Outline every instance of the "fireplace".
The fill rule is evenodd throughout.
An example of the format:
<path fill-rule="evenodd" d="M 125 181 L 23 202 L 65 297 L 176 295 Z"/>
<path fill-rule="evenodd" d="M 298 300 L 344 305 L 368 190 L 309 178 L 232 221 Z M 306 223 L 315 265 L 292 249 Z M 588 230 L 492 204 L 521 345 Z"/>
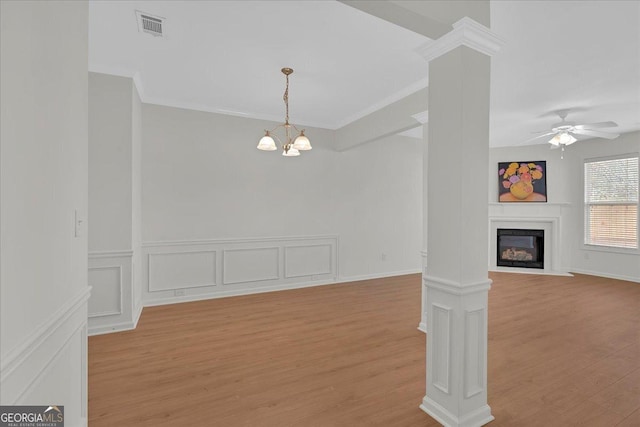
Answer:
<path fill-rule="evenodd" d="M 497 266 L 544 269 L 544 230 L 524 229 L 505 229 L 497 228 Z"/>

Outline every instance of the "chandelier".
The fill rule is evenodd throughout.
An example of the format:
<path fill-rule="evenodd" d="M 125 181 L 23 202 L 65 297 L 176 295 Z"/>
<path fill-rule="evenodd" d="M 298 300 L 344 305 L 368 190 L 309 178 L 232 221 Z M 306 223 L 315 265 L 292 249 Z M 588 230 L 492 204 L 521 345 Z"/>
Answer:
<path fill-rule="evenodd" d="M 281 71 L 286 77 L 286 89 L 283 98 L 286 108 L 285 123 L 277 126 L 271 130 L 265 130 L 265 134 L 260 140 L 257 146 L 258 150 L 269 151 L 274 151 L 278 149 L 274 139 L 274 136 L 282 146 L 283 151 L 282 156 L 299 156 L 301 151 L 311 150 L 312 148 L 309 140 L 304 134 L 304 129 L 300 131 L 295 125 L 289 123 L 289 107 L 288 102 L 289 80 L 289 75 L 293 73 L 293 69 L 289 68 L 282 68 Z M 280 128 L 284 128 L 285 136 L 284 142 L 276 135 L 272 133 Z M 292 127 L 298 133 L 294 140 L 291 135 Z"/>

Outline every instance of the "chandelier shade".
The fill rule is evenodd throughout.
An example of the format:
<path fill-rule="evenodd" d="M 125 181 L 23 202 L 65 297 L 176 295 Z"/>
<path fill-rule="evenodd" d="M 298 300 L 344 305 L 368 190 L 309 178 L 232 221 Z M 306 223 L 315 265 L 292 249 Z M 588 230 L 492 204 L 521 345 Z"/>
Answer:
<path fill-rule="evenodd" d="M 282 155 L 288 157 L 300 156 L 300 151 L 307 151 L 313 149 L 308 138 L 304 133 L 304 129 L 300 130 L 294 125 L 289 122 L 289 107 L 288 103 L 289 81 L 289 75 L 293 73 L 293 69 L 289 68 L 282 68 L 281 71 L 286 77 L 286 89 L 283 98 L 285 105 L 285 122 L 270 130 L 265 130 L 265 134 L 260 140 L 257 146 L 258 149 L 264 151 L 274 151 L 278 149 L 276 140 L 281 144 L 283 152 Z M 284 138 L 282 141 L 274 132 L 280 128 L 284 128 Z M 291 134 L 293 129 L 297 135 L 294 139 Z"/>
<path fill-rule="evenodd" d="M 273 151 L 277 150 L 277 147 L 275 142 L 273 138 L 271 137 L 269 132 L 267 131 L 265 135 L 260 140 L 258 144 L 257 148 L 264 151 Z"/>
<path fill-rule="evenodd" d="M 293 148 L 302 151 L 307 151 L 312 149 L 309 139 L 304 135 L 304 129 L 300 134 L 295 140 L 293 144 Z"/>
<path fill-rule="evenodd" d="M 287 151 L 283 150 L 282 156 L 291 157 L 299 156 L 300 154 L 299 150 L 293 147 L 290 147 Z"/>

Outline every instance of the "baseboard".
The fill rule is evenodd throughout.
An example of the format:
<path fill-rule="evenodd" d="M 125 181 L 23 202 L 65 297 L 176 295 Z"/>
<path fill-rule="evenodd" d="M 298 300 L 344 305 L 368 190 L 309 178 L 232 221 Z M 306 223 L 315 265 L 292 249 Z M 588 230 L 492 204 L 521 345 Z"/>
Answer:
<path fill-rule="evenodd" d="M 575 273 L 594 276 L 619 280 L 627 281 L 636 283 L 640 283 L 640 278 L 636 277 L 635 278 L 630 276 L 619 275 L 607 273 L 598 272 L 580 269 L 571 269 L 572 272 Z"/>
<path fill-rule="evenodd" d="M 271 286 L 257 288 L 229 290 L 210 294 L 192 295 L 177 297 L 157 299 L 151 299 L 144 302 L 145 307 L 197 301 L 262 293 L 282 291 L 305 288 L 310 287 L 321 286 L 381 278 L 420 273 L 422 270 L 410 270 L 406 271 L 400 271 L 388 273 L 376 274 L 360 276 L 343 277 L 337 280 L 330 280 L 282 284 Z"/>
<path fill-rule="evenodd" d="M 135 309 L 133 313 L 133 319 L 130 321 L 94 326 L 88 328 L 88 336 L 100 335 L 105 334 L 127 331 L 136 329 L 139 319 L 142 313 L 143 307 L 142 302 Z"/>
<path fill-rule="evenodd" d="M 538 269 L 530 268 L 532 269 L 524 268 L 502 267 L 489 267 L 488 271 L 492 272 L 511 273 L 525 274 L 540 275 L 548 275 L 570 277 L 574 277 L 571 273 L 563 271 L 550 270 Z"/>
<path fill-rule="evenodd" d="M 445 427 L 479 427 L 487 424 L 495 419 L 491 413 L 491 409 L 488 405 L 484 405 L 472 412 L 462 417 L 455 415 L 429 397 L 425 396 L 422 404 L 418 407 Z"/>
<path fill-rule="evenodd" d="M 137 307 L 134 308 L 133 313 L 133 319 L 129 321 L 117 323 L 90 327 L 88 330 L 88 336 L 100 335 L 119 332 L 122 332 L 136 329 L 139 320 L 143 309 L 143 305 L 141 300 Z"/>
<path fill-rule="evenodd" d="M 341 283 L 359 281 L 390 277 L 423 273 L 421 268 L 407 270 L 397 271 L 382 273 L 378 273 L 366 275 L 350 276 L 341 276 L 335 283 Z"/>
<path fill-rule="evenodd" d="M 213 293 L 157 299 L 151 299 L 144 302 L 144 307 L 152 306 L 156 306 L 188 302 L 230 297 L 272 292 L 276 292 L 310 287 L 330 285 L 340 283 L 336 281 L 319 281 L 317 282 L 306 282 L 291 284 L 283 284 L 257 288 L 230 290 Z"/>
<path fill-rule="evenodd" d="M 106 325 L 96 326 L 88 328 L 88 336 L 107 334 L 111 333 L 122 332 L 135 329 L 137 325 L 137 319 L 126 322 L 115 323 Z"/>
<path fill-rule="evenodd" d="M 143 307 L 143 306 L 141 299 L 137 307 L 135 308 L 133 322 L 133 328 L 134 330 L 137 326 L 137 325 L 142 313 Z"/>

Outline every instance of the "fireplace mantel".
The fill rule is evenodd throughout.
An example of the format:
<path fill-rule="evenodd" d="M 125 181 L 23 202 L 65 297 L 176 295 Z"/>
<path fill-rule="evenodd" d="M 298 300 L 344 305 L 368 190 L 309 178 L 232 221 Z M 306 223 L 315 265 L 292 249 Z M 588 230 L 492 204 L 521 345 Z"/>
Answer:
<path fill-rule="evenodd" d="M 533 274 L 570 275 L 566 269 L 563 254 L 567 253 L 566 244 L 566 238 L 563 233 L 563 219 L 566 214 L 566 209 L 572 205 L 568 203 L 519 203 L 489 203 L 489 271 L 513 272 Z M 544 269 L 536 269 L 505 267 L 497 266 L 497 228 L 534 229 L 544 230 L 545 234 L 544 261 Z"/>

